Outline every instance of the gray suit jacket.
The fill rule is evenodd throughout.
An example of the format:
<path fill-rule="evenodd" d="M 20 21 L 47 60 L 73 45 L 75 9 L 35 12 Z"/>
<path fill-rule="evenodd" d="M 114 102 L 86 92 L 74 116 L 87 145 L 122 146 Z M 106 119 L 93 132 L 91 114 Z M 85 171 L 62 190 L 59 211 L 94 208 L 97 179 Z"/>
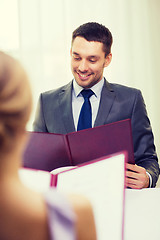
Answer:
<path fill-rule="evenodd" d="M 159 167 L 157 157 L 155 150 L 154 141 L 149 119 L 148 118 L 144 101 L 140 90 L 135 89 L 124 86 L 117 84 L 111 84 L 105 80 L 105 83 L 102 90 L 100 103 L 98 113 L 95 122 L 94 126 L 98 126 L 122 120 L 130 118 L 131 119 L 133 140 L 134 148 L 134 155 L 136 164 L 143 167 L 151 174 L 152 178 L 152 187 L 155 187 L 159 174 Z M 66 85 L 55 90 L 52 90 L 41 94 L 39 99 L 37 111 L 35 120 L 33 126 L 34 131 L 41 132 L 46 132 L 64 134 L 75 131 L 75 130 L 72 112 L 72 81 Z"/>

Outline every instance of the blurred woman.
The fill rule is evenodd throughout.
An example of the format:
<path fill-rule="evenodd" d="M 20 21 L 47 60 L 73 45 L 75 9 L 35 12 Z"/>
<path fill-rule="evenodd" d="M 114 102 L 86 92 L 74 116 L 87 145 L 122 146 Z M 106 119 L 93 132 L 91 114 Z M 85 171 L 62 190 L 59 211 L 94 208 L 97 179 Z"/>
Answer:
<path fill-rule="evenodd" d="M 18 170 L 21 166 L 23 151 L 27 140 L 25 128 L 30 116 L 32 103 L 32 94 L 26 74 L 19 62 L 3 52 L 0 52 L 0 239 L 7 240 L 45 240 L 50 239 L 59 240 L 84 239 L 89 240 L 96 239 L 96 235 L 93 215 L 91 206 L 87 199 L 81 196 L 69 196 L 67 197 L 59 194 L 53 189 L 42 195 L 27 188 L 19 179 Z"/>

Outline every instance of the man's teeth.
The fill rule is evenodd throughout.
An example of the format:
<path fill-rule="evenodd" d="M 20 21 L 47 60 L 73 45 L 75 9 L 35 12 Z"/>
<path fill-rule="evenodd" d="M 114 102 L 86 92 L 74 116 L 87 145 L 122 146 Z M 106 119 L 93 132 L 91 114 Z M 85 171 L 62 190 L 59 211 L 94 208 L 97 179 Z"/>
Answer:
<path fill-rule="evenodd" d="M 87 75 L 79 74 L 80 76 L 84 78 L 89 76 Z"/>

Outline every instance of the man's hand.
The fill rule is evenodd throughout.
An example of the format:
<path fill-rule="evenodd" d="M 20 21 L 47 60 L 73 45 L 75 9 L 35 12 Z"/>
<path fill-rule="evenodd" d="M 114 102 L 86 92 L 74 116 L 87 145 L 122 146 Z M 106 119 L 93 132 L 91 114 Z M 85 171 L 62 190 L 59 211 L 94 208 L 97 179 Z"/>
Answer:
<path fill-rule="evenodd" d="M 126 166 L 126 187 L 129 187 L 134 189 L 138 189 L 147 188 L 149 185 L 149 177 L 146 172 L 145 168 L 135 165 L 134 165 L 127 163 Z"/>

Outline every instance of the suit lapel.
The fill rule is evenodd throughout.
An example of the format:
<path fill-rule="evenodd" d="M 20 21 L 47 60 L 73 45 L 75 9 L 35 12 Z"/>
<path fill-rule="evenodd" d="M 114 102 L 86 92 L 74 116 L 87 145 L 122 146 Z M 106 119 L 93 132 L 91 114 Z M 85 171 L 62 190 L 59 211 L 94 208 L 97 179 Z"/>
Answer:
<path fill-rule="evenodd" d="M 65 86 L 59 94 L 59 107 L 60 107 L 63 120 L 64 126 L 66 130 L 66 134 L 67 133 L 75 131 L 74 120 L 73 121 L 72 106 L 72 82 L 71 82 Z"/>
<path fill-rule="evenodd" d="M 106 124 L 107 122 L 107 118 L 109 114 L 115 98 L 115 94 L 114 92 L 111 88 L 108 82 L 105 79 L 104 85 L 102 89 L 101 97 L 100 102 L 99 108 L 95 122 L 94 127 Z"/>
<path fill-rule="evenodd" d="M 72 109 L 72 82 L 70 82 L 70 83 L 63 87 L 62 91 L 59 94 L 59 107 L 60 107 L 64 125 L 64 127 L 66 131 L 66 133 L 73 132 L 75 131 Z M 105 80 L 104 85 L 102 89 L 101 98 L 99 108 L 95 122 L 94 127 L 106 124 L 107 122 L 107 118 L 109 114 L 113 104 L 115 98 L 115 94 L 109 83 Z"/>

